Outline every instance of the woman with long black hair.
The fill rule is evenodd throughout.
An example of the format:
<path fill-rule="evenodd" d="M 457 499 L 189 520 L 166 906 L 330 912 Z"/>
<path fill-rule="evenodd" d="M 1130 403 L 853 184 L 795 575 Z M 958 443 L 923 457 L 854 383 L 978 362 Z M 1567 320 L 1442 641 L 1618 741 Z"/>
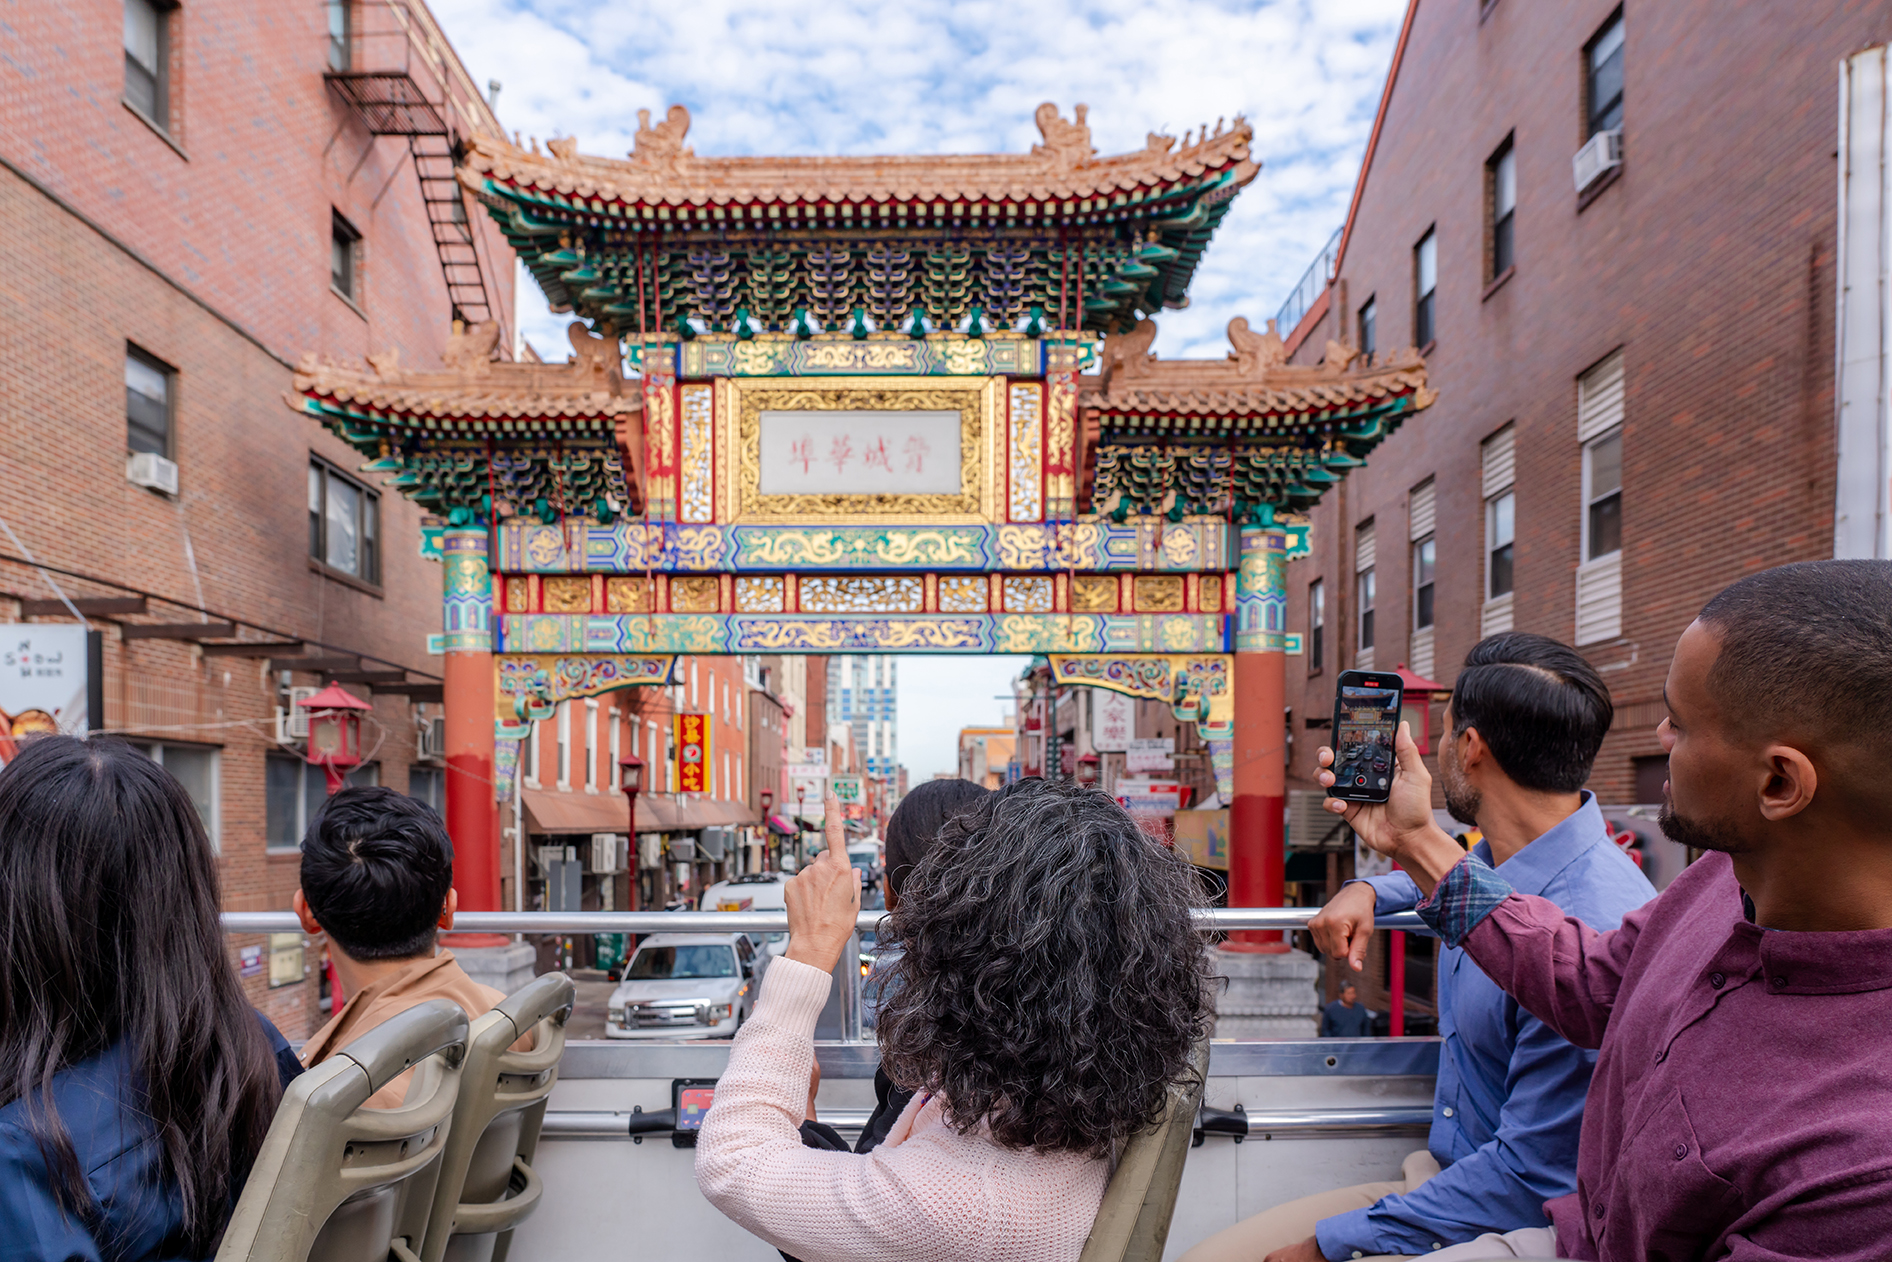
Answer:
<path fill-rule="evenodd" d="M 248 1005 L 225 955 L 220 927 L 217 863 L 187 792 L 158 766 L 122 740 L 44 736 L 29 742 L 0 772 L 0 1260 L 7 1262 L 168 1262 L 209 1257 L 273 1116 L 282 1089 L 265 1025 Z"/>

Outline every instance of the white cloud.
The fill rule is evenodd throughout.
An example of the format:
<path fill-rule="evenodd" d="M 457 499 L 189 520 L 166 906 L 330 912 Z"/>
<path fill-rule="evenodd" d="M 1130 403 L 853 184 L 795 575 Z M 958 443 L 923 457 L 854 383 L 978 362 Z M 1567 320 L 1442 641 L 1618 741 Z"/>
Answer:
<path fill-rule="evenodd" d="M 1038 138 L 1030 116 L 1039 101 L 1088 102 L 1094 142 L 1105 153 L 1137 148 L 1151 129 L 1176 134 L 1241 112 L 1253 124 L 1262 173 L 1237 199 L 1195 276 L 1190 309 L 1161 316 L 1161 353 L 1221 356 L 1226 322 L 1239 313 L 1258 325 L 1272 314 L 1344 215 L 1405 0 L 1263 0 L 1249 4 L 1177 0 L 1158 6 L 1126 0 L 1098 0 L 1083 7 L 1051 0 L 972 0 L 937 6 L 846 0 L 790 0 L 767 7 L 708 0 L 685 6 L 569 0 L 433 0 L 433 8 L 477 81 L 501 79 L 500 119 L 527 136 L 576 135 L 583 151 L 616 156 L 630 150 L 640 107 L 659 115 L 674 101 L 692 110 L 691 144 L 702 154 L 844 154 L 1025 151 Z M 527 294 L 525 330 L 544 354 L 562 354 L 564 323 Z"/>

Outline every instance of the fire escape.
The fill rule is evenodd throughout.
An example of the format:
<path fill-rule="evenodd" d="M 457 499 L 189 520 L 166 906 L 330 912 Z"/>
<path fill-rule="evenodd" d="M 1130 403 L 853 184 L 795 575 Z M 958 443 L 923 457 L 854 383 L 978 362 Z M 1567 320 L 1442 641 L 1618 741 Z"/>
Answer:
<path fill-rule="evenodd" d="M 413 16 L 399 0 L 378 4 L 340 4 L 330 0 L 330 68 L 324 78 L 374 136 L 404 136 L 417 176 L 423 203 L 454 318 L 470 325 L 492 319 L 504 322 L 489 295 L 473 229 L 455 172 L 461 146 L 448 122 L 444 101 L 431 100 L 412 64 L 417 33 Z M 433 71 L 423 71 L 427 79 L 438 81 Z"/>

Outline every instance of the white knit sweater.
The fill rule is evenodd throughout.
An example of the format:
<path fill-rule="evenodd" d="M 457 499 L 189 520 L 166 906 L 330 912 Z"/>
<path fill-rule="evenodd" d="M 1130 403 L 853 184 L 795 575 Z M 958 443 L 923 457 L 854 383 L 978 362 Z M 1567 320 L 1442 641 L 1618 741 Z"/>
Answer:
<path fill-rule="evenodd" d="M 806 1262 L 1027 1262 L 1078 1259 L 1108 1181 L 1108 1163 L 1072 1154 L 1040 1154 L 1006 1149 L 979 1132 L 962 1136 L 944 1122 L 940 1100 L 917 1096 L 903 1112 L 885 1141 L 865 1156 L 805 1148 L 800 1137 L 813 1058 L 813 1030 L 832 981 L 827 973 L 785 957 L 770 964 L 752 1017 L 737 1036 L 699 1139 L 694 1168 L 704 1196 L 743 1228 Z"/>

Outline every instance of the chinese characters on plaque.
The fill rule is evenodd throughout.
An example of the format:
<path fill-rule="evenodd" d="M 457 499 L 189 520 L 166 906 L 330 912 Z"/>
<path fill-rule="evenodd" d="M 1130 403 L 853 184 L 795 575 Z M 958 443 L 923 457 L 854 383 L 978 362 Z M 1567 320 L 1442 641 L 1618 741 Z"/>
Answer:
<path fill-rule="evenodd" d="M 961 489 L 960 444 L 961 414 L 957 411 L 764 411 L 760 413 L 759 492 L 766 495 L 821 494 L 887 495 L 960 493 Z"/>

